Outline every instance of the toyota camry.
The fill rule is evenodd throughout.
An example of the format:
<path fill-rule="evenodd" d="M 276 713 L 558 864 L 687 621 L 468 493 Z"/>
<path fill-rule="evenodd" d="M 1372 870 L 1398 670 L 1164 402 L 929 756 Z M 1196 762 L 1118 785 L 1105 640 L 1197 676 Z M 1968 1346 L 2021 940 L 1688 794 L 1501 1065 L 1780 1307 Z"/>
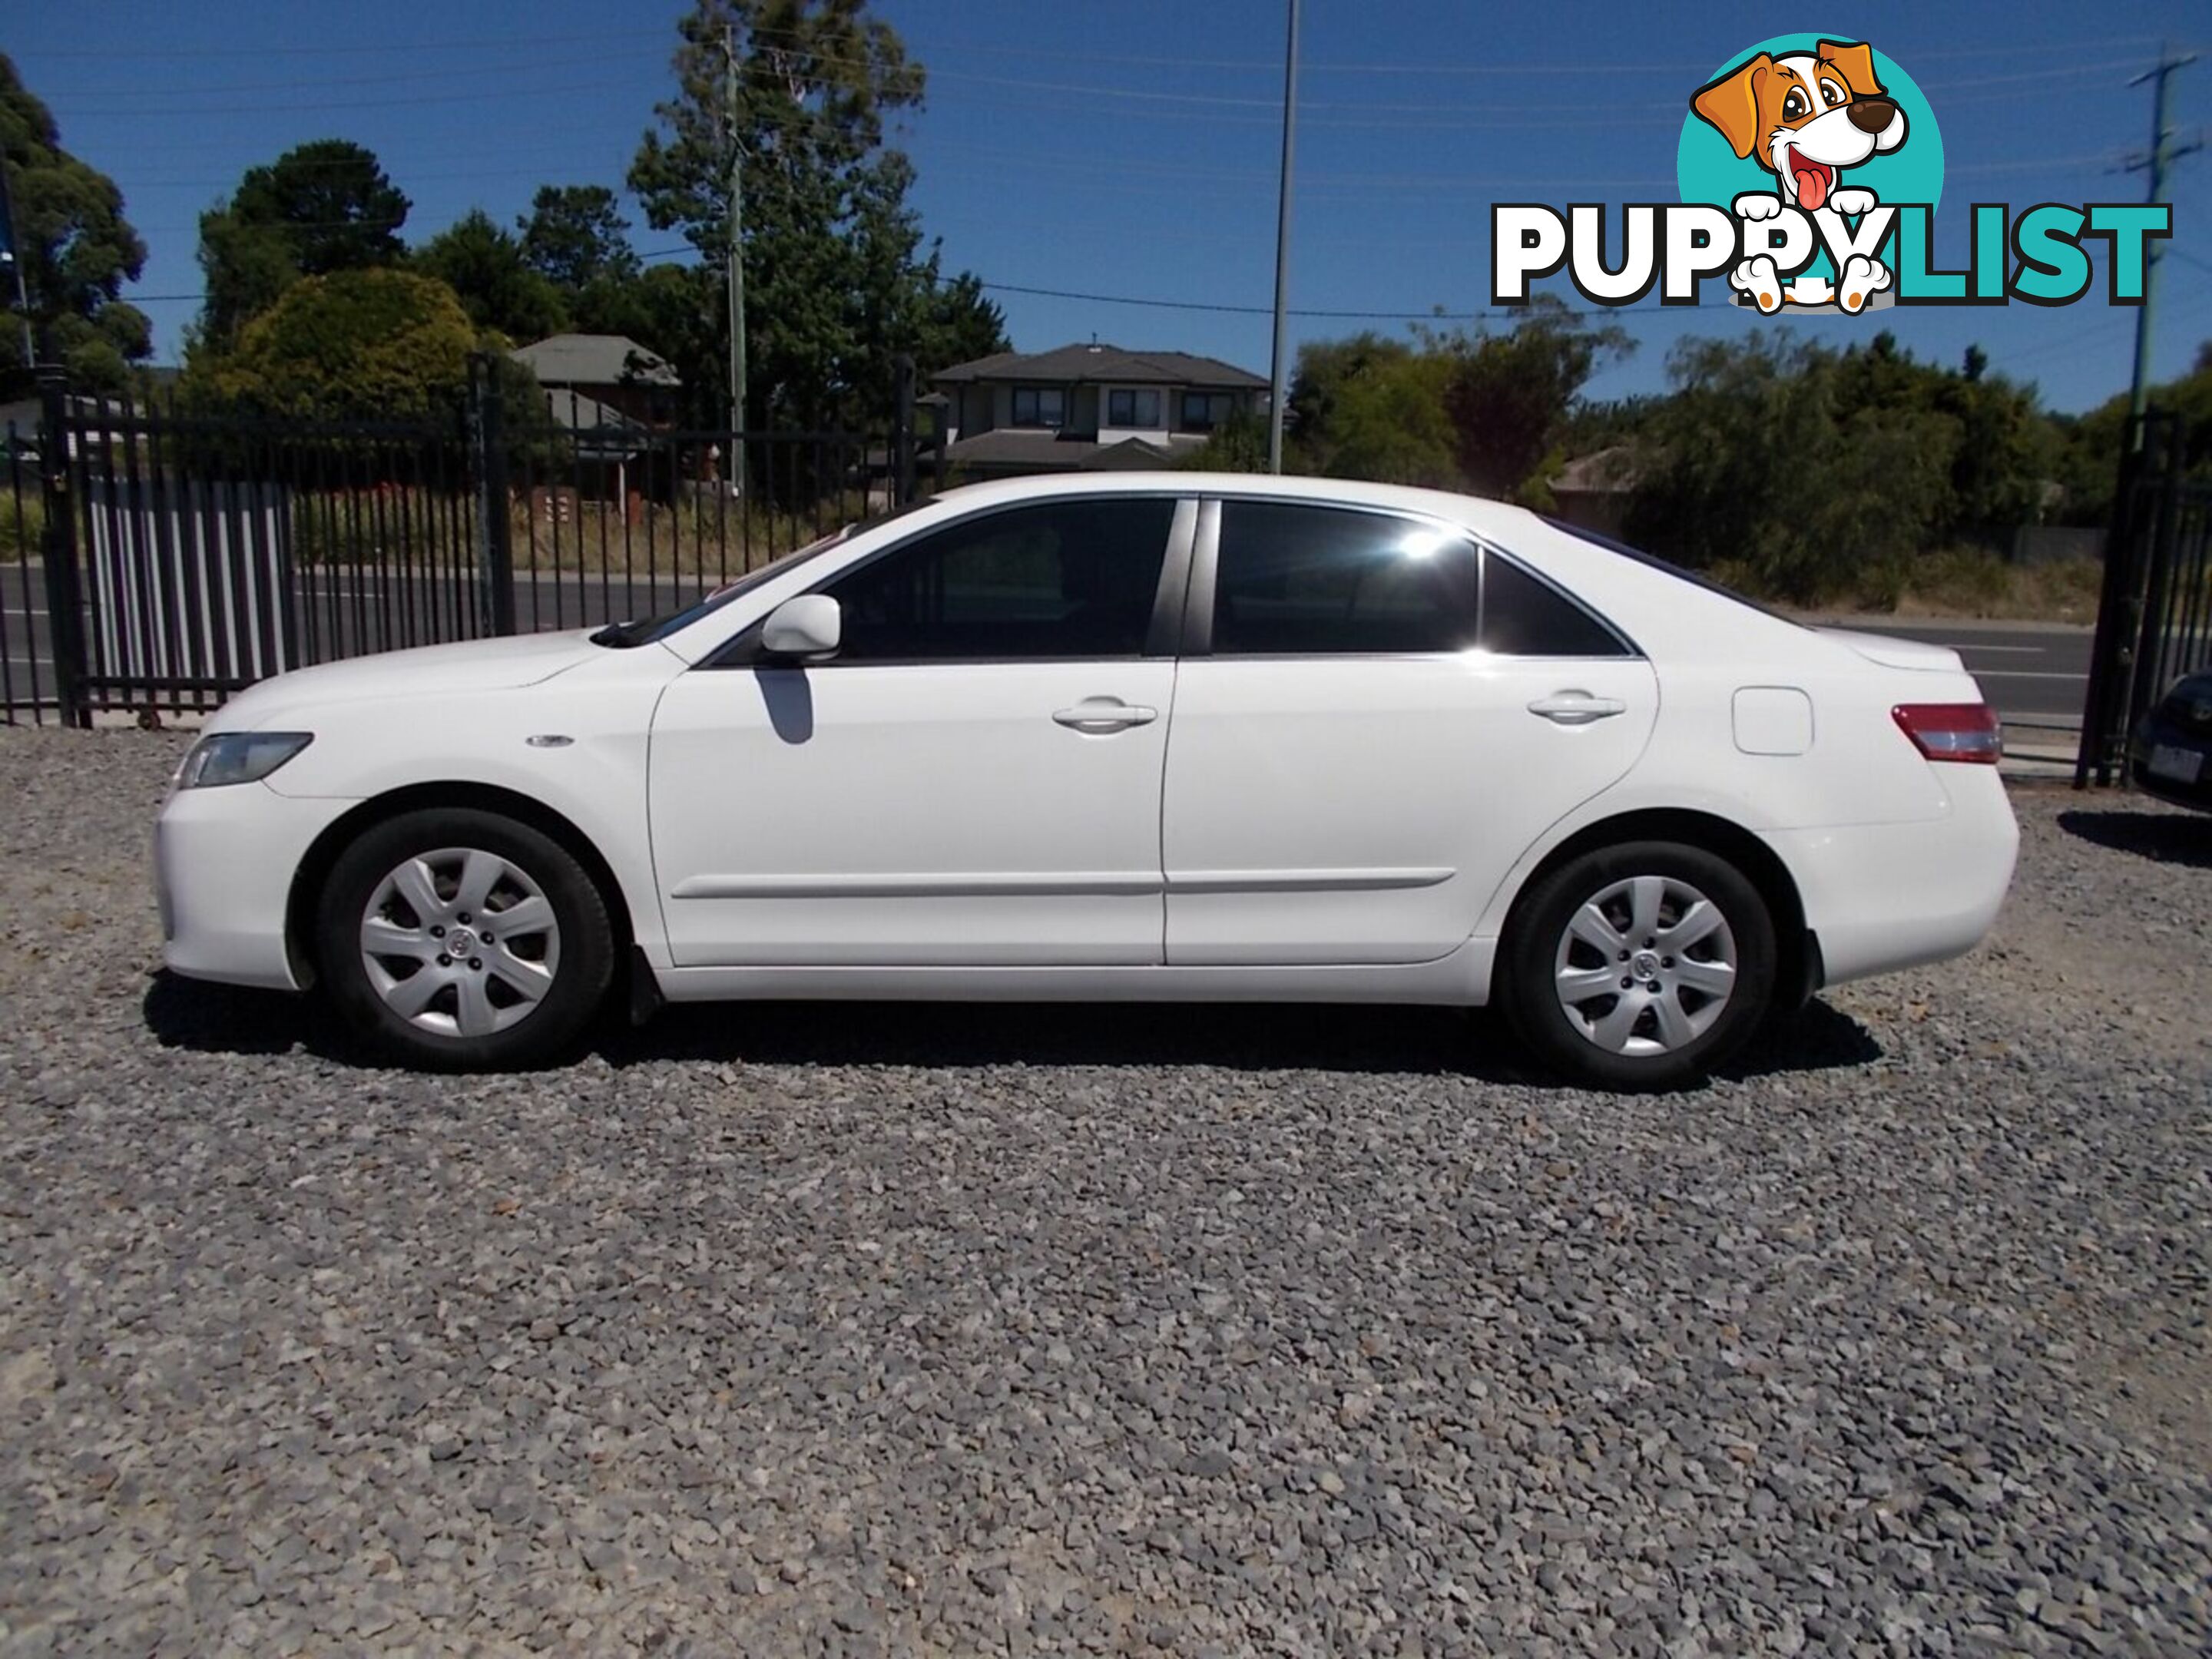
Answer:
<path fill-rule="evenodd" d="M 2018 832 L 1996 770 L 1998 726 L 1955 653 L 1930 645 L 1799 626 L 1641 555 L 1518 508 L 1449 494 L 1330 481 L 1179 473 L 1027 479 L 967 487 L 799 550 L 675 614 L 583 631 L 486 640 L 337 662 L 264 680 L 223 707 L 182 763 L 158 821 L 155 854 L 168 968 L 183 975 L 325 995 L 360 1035 L 402 1063 L 450 1070 L 544 1064 L 584 1042 L 604 1008 L 720 998 L 1498 1003 L 1533 1054 L 1570 1080 L 1620 1089 L 1672 1085 L 1723 1062 L 1769 1016 L 1833 983 L 1960 955 L 1985 936 L 2008 885 Z"/>

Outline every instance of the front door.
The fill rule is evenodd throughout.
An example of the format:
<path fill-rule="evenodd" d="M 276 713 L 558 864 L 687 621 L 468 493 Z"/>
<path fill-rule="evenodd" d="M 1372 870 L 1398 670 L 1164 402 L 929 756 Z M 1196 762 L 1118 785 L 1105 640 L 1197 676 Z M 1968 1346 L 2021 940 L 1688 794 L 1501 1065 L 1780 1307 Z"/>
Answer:
<path fill-rule="evenodd" d="M 1203 534 L 1192 591 L 1202 598 L 1211 574 L 1210 648 L 1182 664 L 1167 772 L 1164 842 L 1170 964 L 1407 963 L 1437 959 L 1462 945 L 1512 865 L 1550 823 L 1624 775 L 1644 749 L 1656 715 L 1656 682 L 1650 666 L 1603 623 L 1514 562 L 1432 521 L 1317 505 L 1231 500 L 1220 504 L 1217 558 L 1206 564 Z"/>
<path fill-rule="evenodd" d="M 652 732 L 649 793 L 656 872 L 676 965 L 1023 965 L 1158 963 L 1163 956 L 1160 787 L 1176 667 L 1152 624 L 1178 504 L 1158 496 L 1073 498 L 982 514 L 922 534 L 821 584 L 842 605 L 842 645 L 833 660 L 801 666 L 739 662 L 686 672 L 664 695 Z"/>

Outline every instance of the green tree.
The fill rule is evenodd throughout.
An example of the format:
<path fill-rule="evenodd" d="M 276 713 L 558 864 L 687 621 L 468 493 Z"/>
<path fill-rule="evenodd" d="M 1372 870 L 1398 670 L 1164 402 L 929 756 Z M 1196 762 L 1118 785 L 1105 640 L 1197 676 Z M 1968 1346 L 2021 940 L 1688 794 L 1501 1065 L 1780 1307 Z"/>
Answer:
<path fill-rule="evenodd" d="M 678 25 L 676 97 L 657 106 L 660 127 L 646 134 L 628 179 L 655 229 L 680 231 L 718 271 L 729 247 L 733 166 L 743 173 L 742 255 L 747 291 L 748 424 L 840 425 L 881 421 L 897 352 L 913 351 L 924 374 L 944 363 L 939 351 L 968 351 L 989 317 L 971 288 L 944 299 L 937 251 L 922 252 L 920 225 L 905 200 L 914 173 L 906 156 L 884 144 L 885 119 L 921 104 L 925 77 L 890 26 L 871 15 L 866 0 L 700 0 Z M 719 381 L 720 348 L 703 359 L 678 359 L 694 392 Z M 702 320 L 720 343 L 727 325 L 713 306 Z"/>
<path fill-rule="evenodd" d="M 1936 414 L 1955 422 L 1960 437 L 1950 457 L 1950 488 L 1928 529 L 1931 544 L 1959 540 L 2002 543 L 2018 526 L 2040 519 L 2045 488 L 2057 465 L 2057 440 L 2051 422 L 2037 407 L 2033 391 L 1989 371 L 1987 356 L 1971 347 L 1956 370 L 1918 362 L 1885 329 L 1864 343 L 1846 349 L 1834 362 L 1838 417 L 1846 421 L 1863 410 L 1881 415 Z"/>
<path fill-rule="evenodd" d="M 720 355 L 724 348 L 723 293 L 720 271 L 707 266 L 654 264 L 626 282 L 602 276 L 571 299 L 573 326 L 583 331 L 627 336 L 678 368 L 683 378 L 686 419 L 702 427 L 720 422 L 721 406 Z"/>
<path fill-rule="evenodd" d="M 615 192 L 603 185 L 544 185 L 535 192 L 531 212 L 518 221 L 522 258 L 556 288 L 573 296 L 601 282 L 627 282 L 637 276 L 641 264 L 629 240 L 629 224 L 618 210 Z"/>
<path fill-rule="evenodd" d="M 76 384 L 93 390 L 116 391 L 126 384 L 129 366 L 151 355 L 151 331 L 146 315 L 118 297 L 123 283 L 137 279 L 146 257 L 145 246 L 123 215 L 123 198 L 113 181 L 60 147 L 58 127 L 46 105 L 24 88 L 11 59 L 0 53 L 0 158 L 4 158 L 30 322 L 40 354 L 62 362 Z M 5 307 L 4 326 L 0 326 L 0 378 L 20 378 L 23 373 L 21 313 L 15 309 L 14 283 L 0 283 Z"/>
<path fill-rule="evenodd" d="M 415 250 L 410 264 L 414 270 L 443 282 L 454 291 L 469 319 L 479 331 L 494 331 L 513 343 L 527 343 L 567 328 L 569 316 L 562 293 L 548 277 L 526 260 L 520 240 L 499 227 L 482 210 L 474 210 Z"/>
<path fill-rule="evenodd" d="M 1452 488 L 1462 486 L 1455 451 L 1455 434 L 1443 404 L 1451 365 L 1445 356 L 1368 331 L 1344 340 L 1310 343 L 1301 348 L 1285 406 L 1289 459 L 1297 469 L 1323 475 Z"/>
<path fill-rule="evenodd" d="M 1625 330 L 1614 324 L 1594 329 L 1550 296 L 1541 296 L 1504 333 L 1443 337 L 1434 344 L 1456 359 L 1443 403 L 1456 434 L 1460 471 L 1476 493 L 1549 507 L 1548 477 L 1565 460 L 1563 444 L 1571 416 L 1583 387 L 1599 366 L 1634 349 Z"/>
<path fill-rule="evenodd" d="M 2122 449 L 2127 426 L 2128 395 L 2121 392 L 2093 410 L 2056 424 L 2057 453 L 2051 471 L 2064 492 L 2058 513 L 2066 521 L 2084 526 L 2111 523 Z M 2212 477 L 2212 340 L 2201 344 L 2191 371 L 2173 380 L 2152 386 L 2146 395 L 2148 410 L 2177 416 L 2180 421 L 2185 470 L 2196 478 Z"/>
<path fill-rule="evenodd" d="M 964 271 L 948 280 L 933 280 L 924 301 L 919 338 L 915 348 L 919 369 L 922 374 L 1012 349 L 1002 308 L 988 297 L 980 277 Z M 933 253 L 930 268 L 933 278 L 936 269 Z"/>
<path fill-rule="evenodd" d="M 1270 426 L 1265 416 L 1239 410 L 1213 428 L 1205 441 L 1180 462 L 1182 466 L 1194 471 L 1237 473 L 1259 473 L 1267 470 Z"/>
<path fill-rule="evenodd" d="M 199 331 L 217 346 L 228 344 L 247 319 L 268 307 L 299 278 L 398 264 L 406 252 L 398 234 L 410 205 L 371 151 L 349 141 L 329 139 L 296 146 L 270 165 L 249 169 L 228 203 L 202 216 L 200 257 L 207 286 Z"/>
<path fill-rule="evenodd" d="M 1761 331 L 1741 340 L 1686 340 L 1669 360 L 1674 393 L 1655 409 L 1644 428 L 1630 535 L 1669 557 L 1784 599 L 1808 604 L 1898 579 L 1911 557 L 1928 550 L 1950 501 L 1950 471 L 1962 432 L 1956 419 L 1907 400 L 1864 401 L 1848 396 L 1850 373 L 1832 349 Z"/>
<path fill-rule="evenodd" d="M 231 351 L 196 350 L 187 366 L 183 392 L 189 403 L 213 402 L 267 415 L 396 419 L 449 410 L 465 386 L 470 356 L 479 345 L 477 332 L 452 289 L 435 279 L 404 270 L 366 269 L 300 279 L 268 310 L 245 324 Z"/>

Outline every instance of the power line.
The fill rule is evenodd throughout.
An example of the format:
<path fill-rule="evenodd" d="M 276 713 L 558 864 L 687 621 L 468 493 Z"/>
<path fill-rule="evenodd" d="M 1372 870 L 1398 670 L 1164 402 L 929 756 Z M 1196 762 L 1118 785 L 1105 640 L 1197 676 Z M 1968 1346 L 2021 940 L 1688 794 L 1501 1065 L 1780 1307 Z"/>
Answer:
<path fill-rule="evenodd" d="M 1369 120 L 1370 115 L 1546 116 L 1542 120 L 1474 119 L 1447 124 L 1486 130 L 1519 126 L 1565 128 L 1586 125 L 1586 118 L 1556 114 L 1553 106 L 1395 100 L 1302 100 L 1310 109 L 1351 112 L 1317 118 L 1323 125 L 1425 130 L 1431 123 Z M 925 71 L 928 82 L 956 83 L 1194 109 L 1279 111 L 1279 99 L 936 70 Z M 77 114 L 149 113 L 145 100 L 168 98 L 228 99 L 263 91 L 308 90 L 318 85 L 371 85 L 466 75 L 520 72 L 515 65 L 471 70 L 430 70 L 406 76 L 347 76 L 201 87 L 101 87 L 89 94 L 130 98 L 129 106 L 72 103 L 75 94 L 56 94 L 49 100 Z M 322 98 L 299 104 L 260 104 L 244 111 L 228 102 L 204 107 L 184 104 L 161 104 L 153 112 L 168 115 L 246 114 L 316 109 L 411 107 L 557 95 L 629 87 L 633 82 L 626 77 L 552 86 L 506 86 L 413 97 L 335 100 Z M 1932 84 L 1932 90 L 1946 98 L 1962 89 L 2080 77 L 2131 66 L 2132 60 L 2115 60 Z M 541 60 L 519 68 L 543 68 L 605 62 L 606 57 L 659 57 L 659 52 Z M 1680 102 L 1670 99 L 1613 107 L 1678 113 Z M 818 53 L 816 62 L 847 67 L 871 67 L 871 59 Z M 1482 73 L 1551 72 L 1543 66 L 1486 66 Z M 1588 65 L 1583 70 L 1631 70 L 1650 75 L 1651 65 Z M 1273 125 L 1273 114 L 1243 118 Z M 1212 118 L 1224 121 L 1240 118 L 1224 114 Z"/>
<path fill-rule="evenodd" d="M 257 45 L 244 47 L 120 46 L 39 51 L 36 58 L 108 62 L 122 59 L 264 59 L 273 57 L 359 58 L 441 52 L 513 50 L 516 42 L 512 37 L 377 41 L 349 40 L 339 45 Z M 1620 74 L 1706 76 L 1713 66 L 1708 63 L 1659 64 L 1648 61 L 1604 64 L 1582 60 L 1540 64 L 1379 63 L 1321 59 L 1305 61 L 1303 70 L 1315 73 L 1492 76 Z M 981 42 L 937 41 L 932 51 L 1040 59 L 1201 70 L 1279 71 L 1279 59 L 1231 59 L 1060 51 Z M 2158 36 L 2105 36 L 2063 41 L 1994 43 L 1913 52 L 1913 60 L 1993 59 L 2158 44 Z M 533 36 L 532 46 L 564 46 L 606 41 L 635 42 L 639 32 L 635 28 Z"/>
<path fill-rule="evenodd" d="M 1209 313 L 1272 316 L 1273 307 L 1182 301 L 1076 291 L 982 281 L 979 284 L 988 291 L 1098 303 Z M 1462 312 L 1289 308 L 1287 315 L 1310 319 L 1337 320 L 1458 322 L 1517 319 L 1530 313 L 1523 307 Z M 1650 316 L 1698 310 L 1710 312 L 1737 309 L 1731 304 L 1701 304 L 1692 306 L 1616 307 L 1567 307 L 1569 314 L 1618 317 Z"/>

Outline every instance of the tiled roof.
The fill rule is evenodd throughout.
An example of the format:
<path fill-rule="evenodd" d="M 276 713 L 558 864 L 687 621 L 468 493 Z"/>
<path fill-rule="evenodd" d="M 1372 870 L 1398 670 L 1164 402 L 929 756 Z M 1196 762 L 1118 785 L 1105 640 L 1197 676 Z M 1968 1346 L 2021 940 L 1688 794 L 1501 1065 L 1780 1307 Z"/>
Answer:
<path fill-rule="evenodd" d="M 1269 384 L 1264 378 L 1217 359 L 1174 351 L 1133 351 L 1103 343 L 1071 343 L 1041 354 L 1000 353 L 942 370 L 932 378 L 941 384 L 1007 380 L 1181 386 L 1259 390 Z"/>

